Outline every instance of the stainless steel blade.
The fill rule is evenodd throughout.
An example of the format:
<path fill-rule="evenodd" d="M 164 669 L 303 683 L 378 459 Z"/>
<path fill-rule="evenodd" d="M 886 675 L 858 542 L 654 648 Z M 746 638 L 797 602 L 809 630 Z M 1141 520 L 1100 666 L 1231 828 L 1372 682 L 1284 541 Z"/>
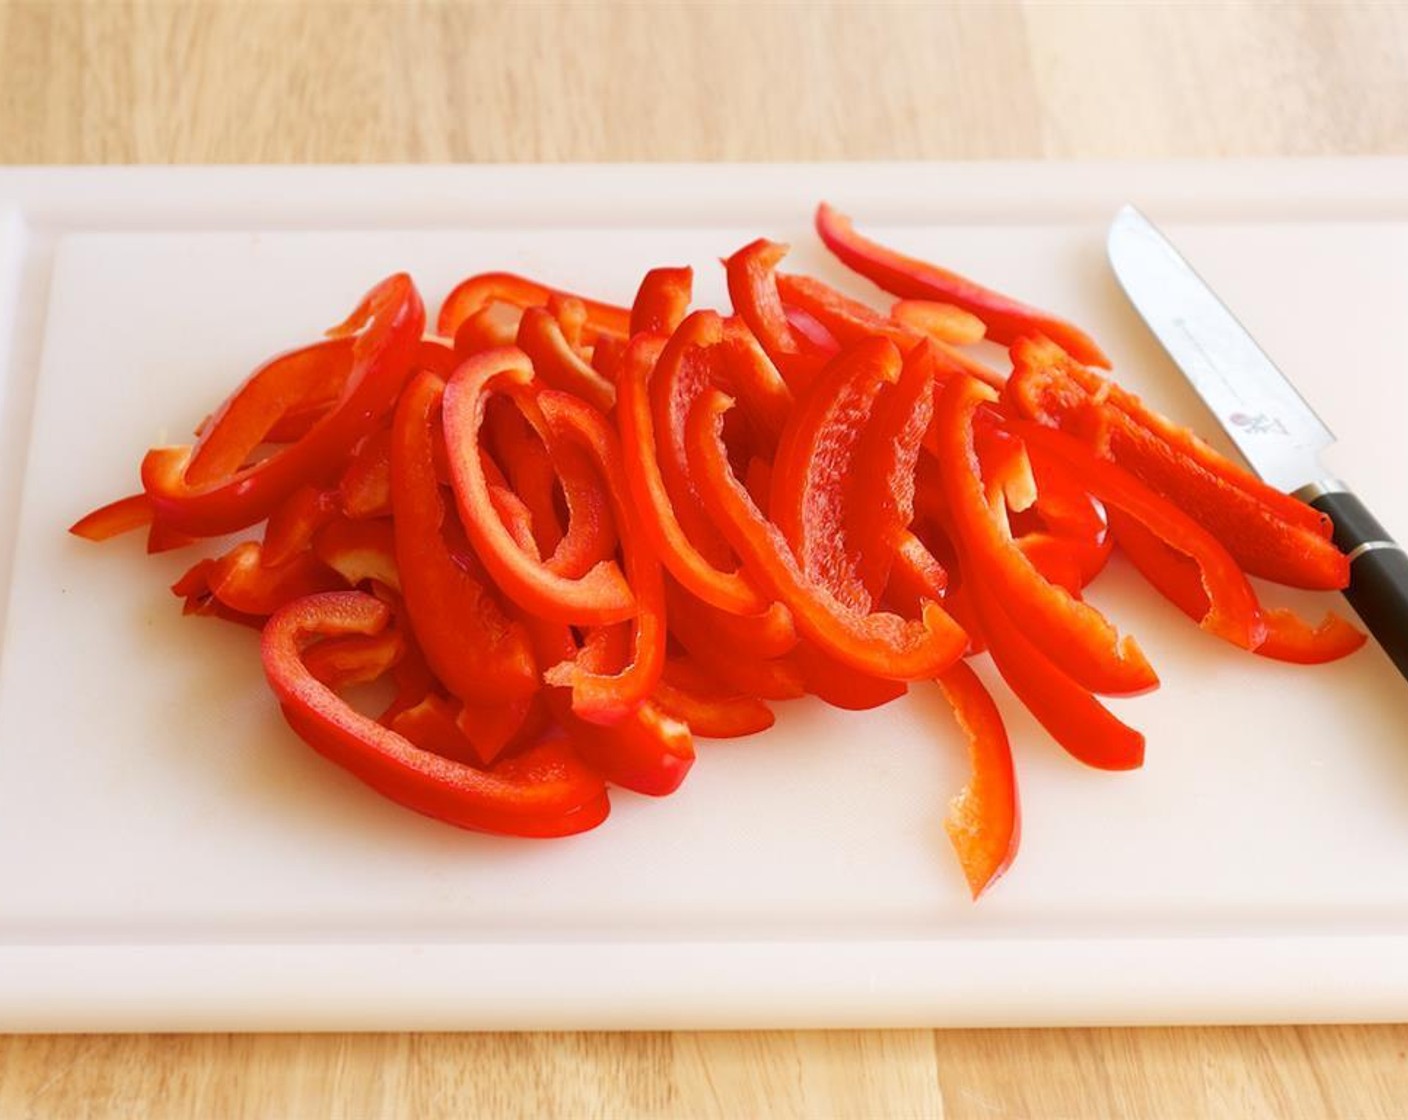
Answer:
<path fill-rule="evenodd" d="M 1335 441 L 1332 433 L 1236 318 L 1158 229 L 1132 205 L 1121 208 L 1110 228 L 1107 245 L 1109 259 L 1127 296 L 1255 471 L 1268 483 L 1289 493 L 1325 475 L 1318 461 L 1319 452 Z"/>

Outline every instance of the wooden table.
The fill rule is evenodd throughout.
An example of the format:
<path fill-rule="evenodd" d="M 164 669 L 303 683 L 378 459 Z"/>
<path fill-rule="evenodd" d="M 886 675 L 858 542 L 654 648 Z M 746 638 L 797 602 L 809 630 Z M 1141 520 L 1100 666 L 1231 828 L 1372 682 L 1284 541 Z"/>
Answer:
<path fill-rule="evenodd" d="M 498 4 L 494 5 L 0 3 L 0 163 L 1070 158 L 1408 153 L 1408 7 L 1403 4 L 907 5 Z M 423 1036 L 12 1037 L 0 1040 L 0 1116 L 635 1116 L 943 1115 L 950 1116 L 1394 1115 L 1408 1099 L 1408 1028 L 1348 1026 L 1244 1029 Z"/>

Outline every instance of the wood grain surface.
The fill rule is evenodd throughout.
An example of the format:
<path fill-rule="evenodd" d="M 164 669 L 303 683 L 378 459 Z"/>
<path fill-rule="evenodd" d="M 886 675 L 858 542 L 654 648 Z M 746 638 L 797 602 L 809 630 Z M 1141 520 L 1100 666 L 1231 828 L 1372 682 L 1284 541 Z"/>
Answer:
<path fill-rule="evenodd" d="M 1408 7 L 1401 3 L 951 4 L 576 4 L 140 3 L 0 3 L 0 163 L 477 161 L 1151 157 L 1408 153 Z M 538 1035 L 100 1036 L 0 1038 L 0 1117 L 553 1116 L 826 1116 L 1393 1117 L 1408 1107 L 1408 1027 L 1348 1026 L 1238 1029 Z"/>

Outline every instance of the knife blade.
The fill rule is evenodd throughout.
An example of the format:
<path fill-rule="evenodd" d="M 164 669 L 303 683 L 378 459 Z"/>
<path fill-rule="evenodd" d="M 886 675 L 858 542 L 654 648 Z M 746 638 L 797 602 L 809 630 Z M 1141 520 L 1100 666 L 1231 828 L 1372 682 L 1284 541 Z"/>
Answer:
<path fill-rule="evenodd" d="M 1345 483 L 1327 474 L 1320 462 L 1320 454 L 1335 438 L 1293 385 L 1169 240 L 1136 208 L 1128 204 L 1119 210 L 1108 231 L 1107 253 L 1114 272 L 1131 303 L 1253 469 L 1271 485 L 1302 498 L 1333 520 L 1335 544 L 1350 558 L 1350 583 L 1344 595 L 1403 676 L 1408 679 L 1408 556 Z"/>

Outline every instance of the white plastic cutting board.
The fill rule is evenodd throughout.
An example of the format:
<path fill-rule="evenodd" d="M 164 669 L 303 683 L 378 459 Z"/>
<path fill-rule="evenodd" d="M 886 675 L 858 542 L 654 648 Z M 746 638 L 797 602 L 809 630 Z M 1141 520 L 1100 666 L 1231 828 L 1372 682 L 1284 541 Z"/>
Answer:
<path fill-rule="evenodd" d="M 1408 1014 L 1408 689 L 1376 647 L 1335 666 L 1302 670 L 1243 655 L 1200 633 L 1116 561 L 1092 597 L 1141 642 L 1165 682 L 1156 694 L 1117 705 L 1148 737 L 1148 764 L 1137 774 L 1097 774 L 1066 758 L 996 684 L 1016 751 L 1024 810 L 1022 851 L 1010 874 L 974 906 L 941 830 L 946 802 L 965 780 L 963 742 L 936 688 L 875 712 L 849 715 L 807 701 L 779 706 L 777 728 L 752 740 L 706 744 L 683 790 L 660 802 L 620 792 L 606 826 L 581 838 L 536 844 L 460 833 L 385 803 L 311 753 L 285 728 L 263 683 L 252 633 L 182 615 L 166 587 L 191 561 L 185 552 L 148 559 L 135 536 L 99 547 L 66 536 L 64 527 L 93 505 L 133 489 L 143 448 L 180 437 L 260 358 L 315 338 L 384 273 L 409 269 L 433 308 L 461 275 L 504 267 L 624 303 L 648 266 L 692 263 L 701 304 L 726 300 L 717 259 L 759 234 L 793 242 L 790 266 L 848 283 L 810 234 L 810 210 L 824 196 L 854 214 L 864 230 L 1078 320 L 1105 344 L 1123 381 L 1173 416 L 1209 432 L 1209 419 L 1122 299 L 1103 259 L 1103 227 L 1119 202 L 1136 201 L 1168 230 L 1342 438 L 1329 459 L 1395 533 L 1408 540 L 1408 375 L 1399 326 L 1408 310 L 1408 161 L 1293 164 L 142 170 L 0 171 L 0 543 L 11 557 L 0 669 L 0 1029 L 796 1026 L 1405 1018 Z M 1280 596 L 1317 611 L 1338 599 Z"/>

